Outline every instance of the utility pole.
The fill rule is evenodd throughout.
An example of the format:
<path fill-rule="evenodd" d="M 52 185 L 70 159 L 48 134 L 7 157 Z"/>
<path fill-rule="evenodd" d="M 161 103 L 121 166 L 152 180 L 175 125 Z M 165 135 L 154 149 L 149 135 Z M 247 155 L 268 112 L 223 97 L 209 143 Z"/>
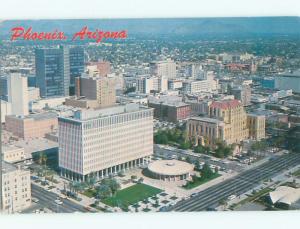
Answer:
<path fill-rule="evenodd" d="M 2 194 L 3 196 L 2 189 L 2 161 L 3 157 L 2 156 L 2 116 L 1 101 L 1 97 L 0 99 L 0 212 L 2 212 L 3 208 L 3 198 Z"/>

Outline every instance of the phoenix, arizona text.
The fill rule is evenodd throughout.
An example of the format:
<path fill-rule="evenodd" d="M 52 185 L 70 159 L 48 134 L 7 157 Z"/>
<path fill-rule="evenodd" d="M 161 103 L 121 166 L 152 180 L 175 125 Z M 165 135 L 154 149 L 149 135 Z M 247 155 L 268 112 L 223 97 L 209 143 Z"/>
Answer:
<path fill-rule="evenodd" d="M 19 40 L 26 40 L 30 41 L 43 40 L 67 40 L 68 36 L 63 32 L 58 30 L 57 29 L 51 32 L 37 32 L 33 31 L 32 27 L 27 28 L 21 27 L 15 27 L 11 29 L 11 39 L 12 41 Z M 116 31 L 104 31 L 99 29 L 93 30 L 95 31 L 90 31 L 87 26 L 85 26 L 79 31 L 73 34 L 72 38 L 72 42 L 74 40 L 80 40 L 91 39 L 98 43 L 104 40 L 109 39 L 126 39 L 127 37 L 127 32 L 126 30 Z"/>

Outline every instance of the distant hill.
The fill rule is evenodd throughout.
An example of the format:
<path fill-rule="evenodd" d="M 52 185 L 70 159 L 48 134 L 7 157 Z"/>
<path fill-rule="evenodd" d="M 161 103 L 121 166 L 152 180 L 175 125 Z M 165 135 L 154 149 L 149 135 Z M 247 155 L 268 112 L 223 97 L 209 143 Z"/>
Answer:
<path fill-rule="evenodd" d="M 70 34 L 78 31 L 84 26 L 88 26 L 90 30 L 99 29 L 113 31 L 127 29 L 129 34 L 152 35 L 160 35 L 199 36 L 208 34 L 213 35 L 236 35 L 251 34 L 255 35 L 264 34 L 275 34 L 300 35 L 300 17 L 242 17 L 240 18 L 191 18 L 157 19 L 74 19 L 52 20 L 16 20 L 0 21 L 0 27 L 1 35 L 5 35 L 9 34 L 12 27 L 19 26 L 27 27 L 32 26 L 34 31 L 52 31 L 56 29 L 63 31 L 67 34 Z"/>

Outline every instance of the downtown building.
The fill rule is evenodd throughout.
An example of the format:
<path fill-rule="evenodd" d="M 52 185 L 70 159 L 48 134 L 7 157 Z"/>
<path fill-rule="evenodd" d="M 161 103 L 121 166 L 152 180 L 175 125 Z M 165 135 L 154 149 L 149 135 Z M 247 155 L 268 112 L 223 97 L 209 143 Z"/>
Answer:
<path fill-rule="evenodd" d="M 158 76 L 164 76 L 168 79 L 172 79 L 176 78 L 176 64 L 173 60 L 169 59 L 167 59 L 167 60 L 151 62 L 150 65 L 150 74 Z"/>
<path fill-rule="evenodd" d="M 248 85 L 244 85 L 234 88 L 231 89 L 231 94 L 234 95 L 235 99 L 236 99 L 240 100 L 243 106 L 247 106 L 251 105 L 251 87 Z"/>
<path fill-rule="evenodd" d="M 51 97 L 68 96 L 74 92 L 75 77 L 79 77 L 83 73 L 84 69 L 84 52 L 82 48 L 78 47 L 67 47 L 61 46 L 58 48 L 44 48 L 35 50 L 35 55 L 36 77 L 37 86 L 40 90 L 41 97 Z"/>
<path fill-rule="evenodd" d="M 12 73 L 8 76 L 7 83 L 8 101 L 11 105 L 11 114 L 14 115 L 20 116 L 24 116 L 29 114 L 29 101 L 28 92 L 27 77 L 22 76 L 21 73 Z"/>
<path fill-rule="evenodd" d="M 228 144 L 232 144 L 234 143 L 238 144 L 242 141 L 250 138 L 255 140 L 259 140 L 265 137 L 265 117 L 259 115 L 247 114 L 243 106 L 239 100 L 233 100 L 213 101 L 208 108 L 208 112 L 207 117 L 192 117 L 188 120 L 187 125 L 187 132 L 189 137 L 194 140 L 196 144 L 207 145 L 214 146 L 217 141 L 223 141 Z"/>
<path fill-rule="evenodd" d="M 88 109 L 75 111 L 73 115 L 69 117 L 59 117 L 59 166 L 61 170 L 61 175 L 72 180 L 86 180 L 88 176 L 92 175 L 98 179 L 138 166 L 143 165 L 148 163 L 153 152 L 153 109 L 135 104 L 129 104 L 96 110 Z"/>
<path fill-rule="evenodd" d="M 18 212 L 30 207 L 31 203 L 31 190 L 30 171 L 19 168 L 7 162 L 2 161 L 2 184 L 3 212 L 6 213 L 11 213 Z"/>
<path fill-rule="evenodd" d="M 275 77 L 275 88 L 281 90 L 288 90 L 292 89 L 292 91 L 296 93 L 300 93 L 300 70 L 296 70 L 298 71 L 292 71 L 286 72 L 279 74 Z"/>
<path fill-rule="evenodd" d="M 162 76 L 159 77 L 155 76 L 142 76 L 138 78 L 136 82 L 136 92 L 144 94 L 149 94 L 153 92 L 166 92 L 168 89 L 168 81 L 166 77 Z"/>
<path fill-rule="evenodd" d="M 72 99 L 68 101 L 68 105 L 77 107 L 75 106 L 80 102 L 78 99 L 85 100 L 89 100 L 91 104 L 93 101 L 97 104 L 95 105 L 102 108 L 115 105 L 116 99 L 116 91 L 115 87 L 116 83 L 114 78 L 108 77 L 102 77 L 98 75 L 94 77 L 92 77 L 86 74 L 82 74 L 82 76 L 76 78 L 75 93 L 77 99 L 71 101 Z M 84 107 L 87 108 L 89 107 Z"/>
<path fill-rule="evenodd" d="M 182 89 L 183 93 L 188 94 L 192 94 L 206 92 L 213 92 L 217 90 L 218 88 L 218 81 L 213 79 L 208 79 L 204 80 L 187 80 L 183 81 L 182 85 Z"/>

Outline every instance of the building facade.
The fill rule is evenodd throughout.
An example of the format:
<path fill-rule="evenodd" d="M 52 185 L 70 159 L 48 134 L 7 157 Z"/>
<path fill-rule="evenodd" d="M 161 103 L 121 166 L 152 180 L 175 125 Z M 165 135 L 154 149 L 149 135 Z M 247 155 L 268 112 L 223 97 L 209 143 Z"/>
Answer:
<path fill-rule="evenodd" d="M 66 177 L 73 180 L 85 180 L 90 174 L 100 178 L 123 171 L 129 168 L 145 164 L 149 161 L 149 157 L 153 154 L 153 109 L 140 106 L 137 104 L 129 104 L 122 106 L 118 106 L 96 110 L 83 110 L 75 112 L 73 117 L 59 117 L 59 166 L 61 169 L 62 176 Z"/>
<path fill-rule="evenodd" d="M 84 57 L 84 50 L 82 47 L 78 47 L 74 46 L 76 47 L 70 47 L 69 50 L 69 56 L 70 74 L 70 95 L 74 95 L 75 91 L 75 79 L 76 77 L 80 77 L 81 75 L 84 71 L 84 66 L 85 62 Z"/>
<path fill-rule="evenodd" d="M 251 105 L 251 87 L 248 85 L 244 85 L 239 87 L 231 89 L 231 93 L 234 95 L 235 99 L 236 99 L 240 100 L 243 106 L 247 106 Z"/>
<path fill-rule="evenodd" d="M 248 138 L 249 134 L 249 130 L 247 126 L 247 115 L 241 103 L 237 100 L 223 100 L 221 101 L 213 101 L 210 105 L 208 111 L 208 118 L 192 118 L 188 121 L 187 130 L 190 137 L 196 139 L 194 140 L 200 139 L 202 144 L 204 138 L 208 141 L 203 143 L 213 145 L 218 139 L 224 141 L 228 144 L 237 143 Z"/>
<path fill-rule="evenodd" d="M 275 88 L 281 90 L 287 90 L 292 89 L 292 91 L 296 93 L 300 93 L 300 70 L 296 71 L 293 71 L 280 74 L 275 77 Z"/>
<path fill-rule="evenodd" d="M 68 96 L 70 88 L 70 66 L 69 49 L 62 46 L 58 48 L 51 48 L 35 49 L 35 57 L 36 75 L 37 85 L 40 89 L 41 97 L 47 97 Z"/>
<path fill-rule="evenodd" d="M 187 94 L 199 93 L 204 92 L 212 92 L 216 90 L 217 90 L 218 84 L 219 83 L 215 80 L 213 79 L 209 79 L 207 80 L 187 80 L 183 82 L 182 87 L 182 91 Z"/>
<path fill-rule="evenodd" d="M 160 77 L 152 77 L 144 76 L 139 78 L 138 78 L 136 82 L 136 91 L 140 93 L 147 94 L 149 94 L 153 92 L 164 92 L 168 90 L 168 82 L 167 78 L 162 76 Z"/>
<path fill-rule="evenodd" d="M 2 162 L 3 169 L 2 178 L 2 185 L 3 209 L 4 213 L 12 213 L 21 211 L 27 208 L 31 205 L 31 189 L 30 172 L 29 170 L 25 170 L 18 168 L 13 165 L 6 162 Z"/>
<path fill-rule="evenodd" d="M 5 127 L 7 131 L 11 132 L 14 135 L 20 138 L 26 139 L 39 138 L 44 137 L 46 133 L 50 133 L 57 129 L 58 122 L 57 119 L 57 113 L 48 112 L 46 113 L 31 114 L 27 116 L 18 116 L 12 115 L 6 116 L 5 123 L 6 123 Z"/>
<path fill-rule="evenodd" d="M 25 116 L 23 115 L 28 115 L 29 111 L 28 87 L 27 82 L 27 78 L 22 76 L 20 73 L 11 73 L 8 78 L 7 84 L 8 92 L 8 102 L 11 103 L 11 114 L 16 115 L 20 115 Z"/>
<path fill-rule="evenodd" d="M 173 61 L 169 59 L 168 60 L 152 62 L 150 64 L 150 73 L 153 75 L 160 76 L 164 76 L 168 79 L 172 79 L 176 78 L 176 63 Z"/>
<path fill-rule="evenodd" d="M 243 140 L 251 138 L 251 139 L 260 140 L 265 137 L 265 117 L 261 115 L 249 114 L 246 113 L 244 108 L 240 101 L 234 99 L 232 100 L 213 101 L 209 106 L 207 117 L 192 117 L 188 120 L 187 125 L 187 131 L 190 138 L 194 140 L 198 144 L 214 146 L 216 142 L 220 140 L 225 142 L 228 144 L 232 144 L 234 143 L 238 144 Z"/>
<path fill-rule="evenodd" d="M 181 120 L 187 119 L 190 115 L 191 114 L 191 110 L 190 105 L 182 102 L 167 102 L 153 101 L 153 100 L 148 102 L 148 106 L 154 108 L 154 117 L 160 120 L 177 123 L 180 119 Z"/>
<path fill-rule="evenodd" d="M 247 115 L 247 123 L 249 130 L 249 138 L 251 139 L 260 140 L 265 138 L 265 117 L 264 115 L 248 114 Z"/>
<path fill-rule="evenodd" d="M 86 99 L 91 100 L 97 100 L 99 104 L 99 107 L 106 107 L 113 106 L 116 102 L 116 101 L 115 78 L 105 77 L 91 77 L 87 75 L 82 75 L 82 77 L 76 79 L 76 84 L 75 93 L 77 97 L 79 97 L 84 96 Z"/>
<path fill-rule="evenodd" d="M 3 154 L 3 160 L 10 163 L 14 163 L 22 161 L 25 159 L 25 153 L 24 148 L 11 145 L 4 145 L 3 148 L 2 152 Z"/>

